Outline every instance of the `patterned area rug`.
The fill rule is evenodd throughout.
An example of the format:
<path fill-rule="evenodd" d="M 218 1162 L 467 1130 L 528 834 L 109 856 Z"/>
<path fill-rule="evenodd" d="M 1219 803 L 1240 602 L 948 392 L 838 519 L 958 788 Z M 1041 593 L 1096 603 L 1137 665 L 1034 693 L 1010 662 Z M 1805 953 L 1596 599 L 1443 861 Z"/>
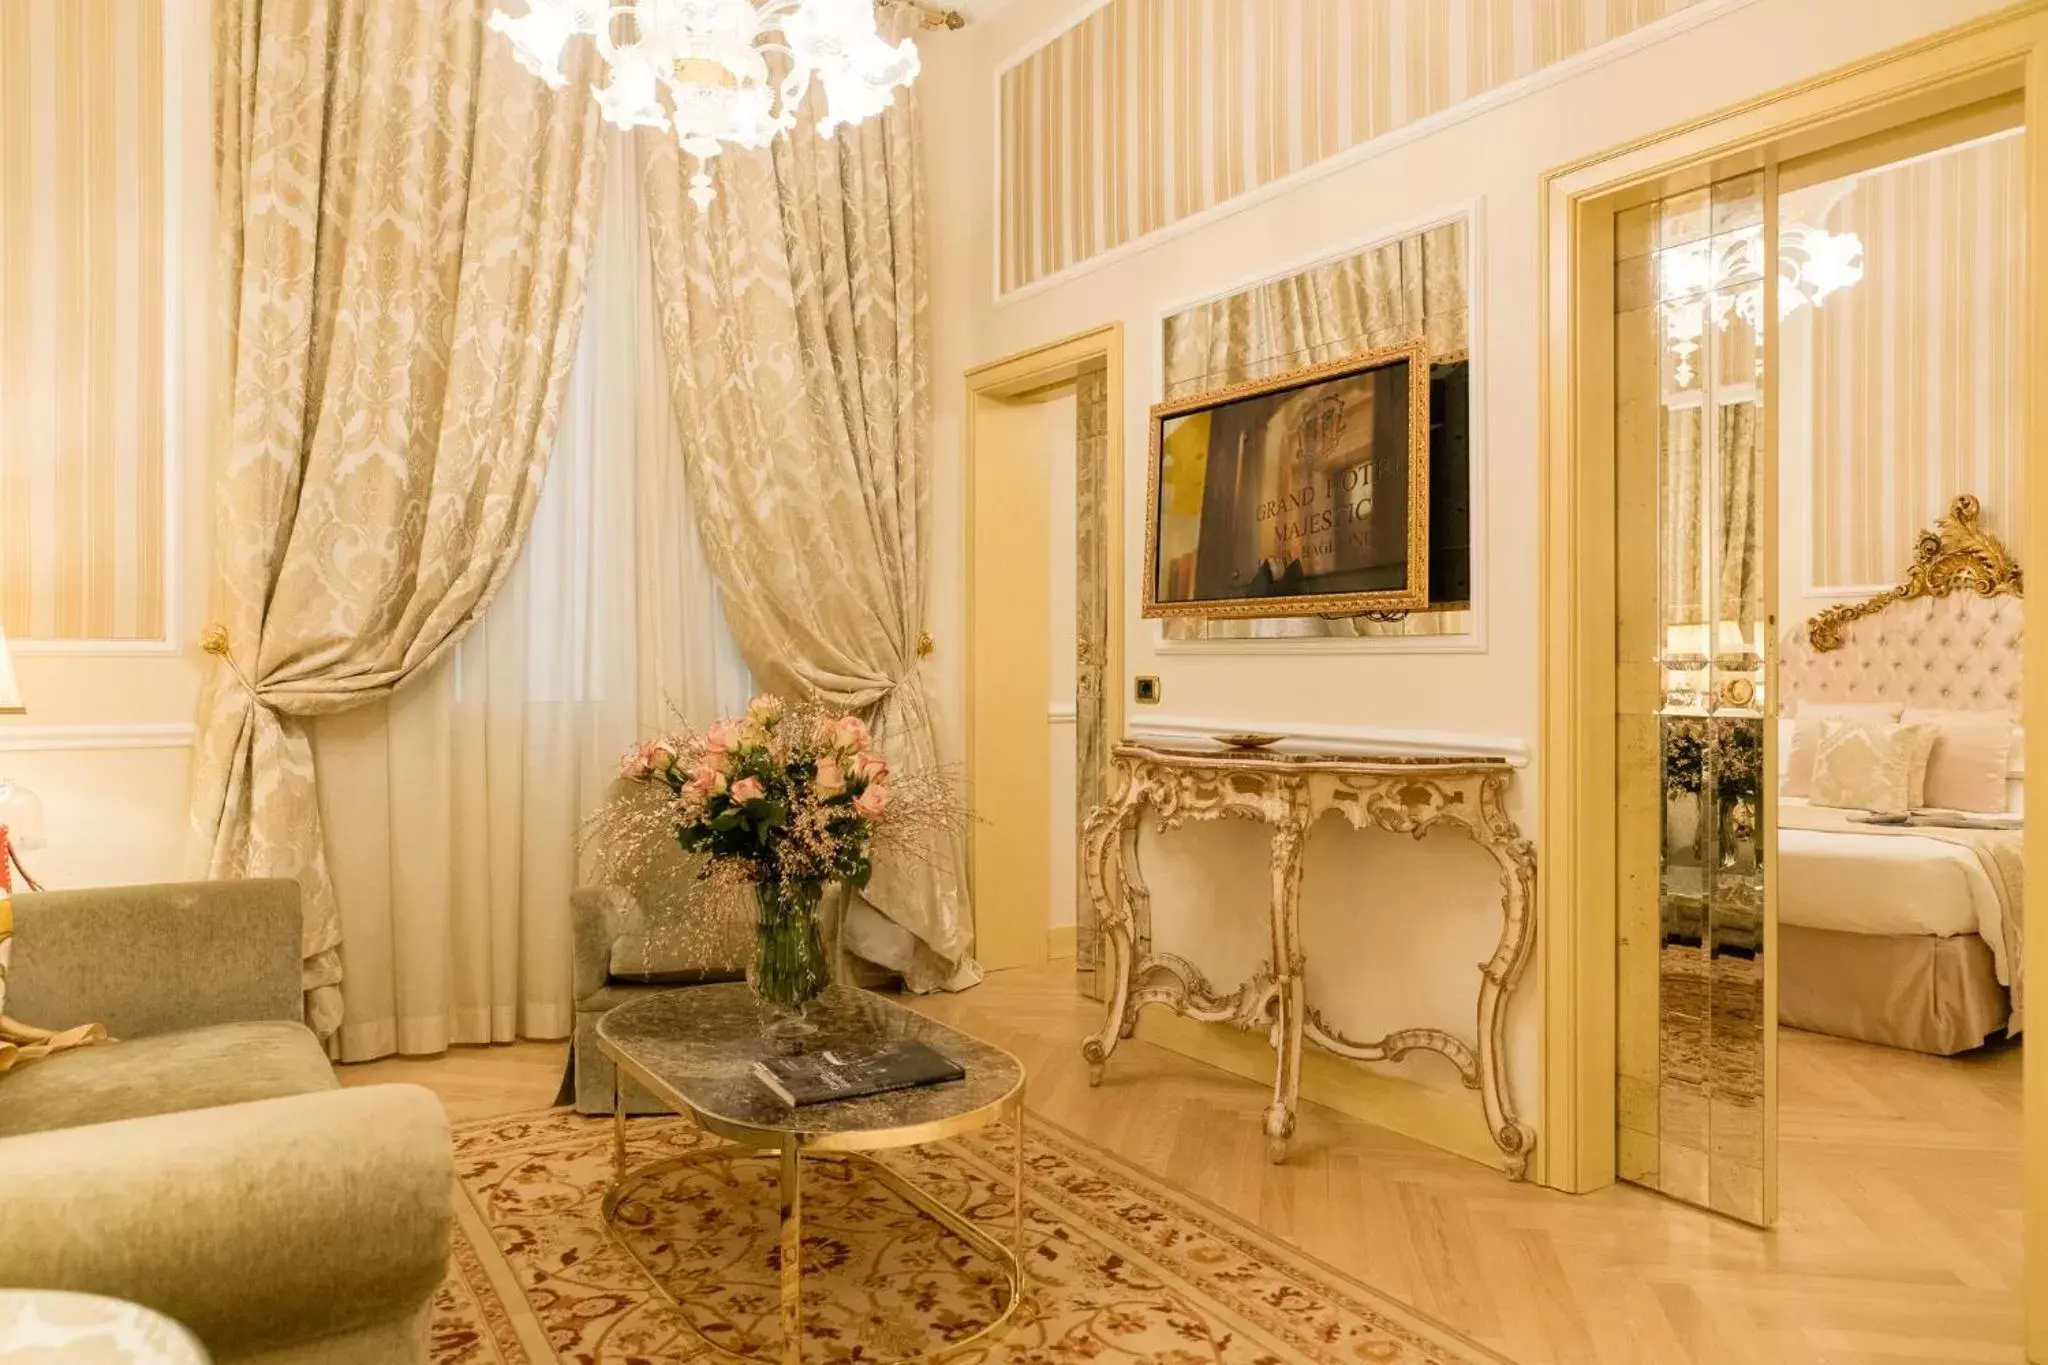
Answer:
<path fill-rule="evenodd" d="M 999 1337 L 955 1354 L 960 1362 L 1227 1365 L 1375 1363 L 1473 1365 L 1502 1357 L 1188 1195 L 1173 1190 L 1034 1115 L 1027 1129 L 1027 1257 L 1031 1286 L 1023 1307 Z M 605 1230 L 599 1205 L 611 1174 L 610 1123 L 559 1110 L 460 1126 L 456 1131 L 457 1173 L 465 1192 L 450 1273 L 436 1303 L 433 1356 L 438 1365 L 524 1365 L 718 1361 Z M 857 1168 L 822 1161 L 805 1167 L 805 1362 L 863 1362 L 943 1349 L 985 1325 L 1007 1291 L 994 1266 Z M 657 1175 L 621 1208 L 622 1231 L 698 1328 L 727 1349 L 778 1362 L 774 1173 L 770 1162 L 742 1157 Z M 1004 1126 L 955 1142 L 887 1154 L 889 1163 L 1008 1243 L 1014 1131 Z M 628 1127 L 632 1165 L 703 1150 L 717 1143 L 681 1119 L 643 1119 Z"/>

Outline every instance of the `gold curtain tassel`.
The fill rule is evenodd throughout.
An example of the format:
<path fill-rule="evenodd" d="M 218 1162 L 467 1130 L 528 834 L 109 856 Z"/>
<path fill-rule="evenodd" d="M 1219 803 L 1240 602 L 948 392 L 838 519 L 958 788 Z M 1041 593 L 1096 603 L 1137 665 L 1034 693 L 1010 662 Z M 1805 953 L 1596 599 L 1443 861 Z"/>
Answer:
<path fill-rule="evenodd" d="M 256 689 L 247 675 L 233 657 L 229 632 L 225 626 L 218 623 L 211 623 L 202 631 L 199 641 L 200 646 L 203 651 L 220 659 L 228 668 L 236 680 L 253 698 L 257 697 Z"/>

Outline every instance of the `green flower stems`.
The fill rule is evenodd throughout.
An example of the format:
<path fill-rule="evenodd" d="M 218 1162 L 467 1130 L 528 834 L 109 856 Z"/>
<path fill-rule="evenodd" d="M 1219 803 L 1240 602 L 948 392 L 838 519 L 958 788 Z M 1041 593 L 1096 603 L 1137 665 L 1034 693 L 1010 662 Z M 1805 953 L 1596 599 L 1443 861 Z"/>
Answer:
<path fill-rule="evenodd" d="M 818 909 L 824 886 L 815 882 L 767 883 L 757 884 L 757 931 L 754 992 L 774 1010 L 798 1016 L 830 983 L 830 966 L 820 931 Z"/>

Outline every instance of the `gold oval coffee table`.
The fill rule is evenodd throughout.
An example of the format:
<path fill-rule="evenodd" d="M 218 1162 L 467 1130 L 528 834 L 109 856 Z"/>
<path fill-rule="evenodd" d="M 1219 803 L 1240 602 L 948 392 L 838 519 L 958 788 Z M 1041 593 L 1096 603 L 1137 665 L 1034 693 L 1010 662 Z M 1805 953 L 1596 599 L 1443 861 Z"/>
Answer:
<path fill-rule="evenodd" d="M 605 1014 L 597 1028 L 600 1050 L 615 1063 L 614 1180 L 602 1203 L 606 1229 L 700 1341 L 727 1358 L 758 1361 L 706 1337 L 616 1227 L 618 1205 L 652 1176 L 683 1167 L 736 1159 L 728 1147 L 628 1167 L 623 1086 L 628 1076 L 701 1129 L 779 1163 L 779 1260 L 783 1365 L 802 1365 L 802 1164 L 807 1158 L 857 1162 L 897 1195 L 965 1241 L 1002 1271 L 1010 1294 L 999 1313 L 979 1333 L 889 1365 L 952 1354 L 992 1336 L 1009 1322 L 1027 1290 L 1023 1247 L 1025 1072 L 1015 1056 L 873 993 L 842 986 L 830 986 L 810 1010 L 818 1031 L 806 1044 L 811 1052 L 914 1040 L 926 1043 L 966 1069 L 963 1080 L 845 1101 L 791 1108 L 752 1075 L 753 1064 L 774 1055 L 762 1033 L 758 1007 L 749 986 L 736 983 L 683 988 L 628 1003 Z M 1011 1246 L 1005 1247 L 966 1217 L 867 1153 L 942 1141 L 992 1125 L 1008 1115 L 1017 1128 Z"/>

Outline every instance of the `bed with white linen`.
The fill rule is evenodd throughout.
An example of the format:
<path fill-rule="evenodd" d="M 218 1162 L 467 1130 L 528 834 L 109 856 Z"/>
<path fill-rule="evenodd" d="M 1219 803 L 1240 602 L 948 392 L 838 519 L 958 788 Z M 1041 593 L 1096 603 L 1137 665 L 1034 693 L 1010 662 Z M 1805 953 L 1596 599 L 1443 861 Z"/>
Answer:
<path fill-rule="evenodd" d="M 2020 572 L 1996 540 L 1978 528 L 1976 501 L 1965 498 L 1919 543 L 1907 583 L 1869 602 L 1832 609 L 1792 633 L 1784 642 L 1779 675 L 1781 695 L 1778 878 L 1780 1022 L 1785 1025 L 1930 1053 L 1955 1054 L 2021 1028 L 2023 907 L 2019 820 L 2024 805 L 2019 728 L 2022 606 Z M 1867 721 L 1933 731 L 1914 826 L 1873 825 L 1865 812 L 1815 799 L 1814 756 L 1822 734 Z M 1943 798 L 1964 805 L 1934 807 Z"/>

